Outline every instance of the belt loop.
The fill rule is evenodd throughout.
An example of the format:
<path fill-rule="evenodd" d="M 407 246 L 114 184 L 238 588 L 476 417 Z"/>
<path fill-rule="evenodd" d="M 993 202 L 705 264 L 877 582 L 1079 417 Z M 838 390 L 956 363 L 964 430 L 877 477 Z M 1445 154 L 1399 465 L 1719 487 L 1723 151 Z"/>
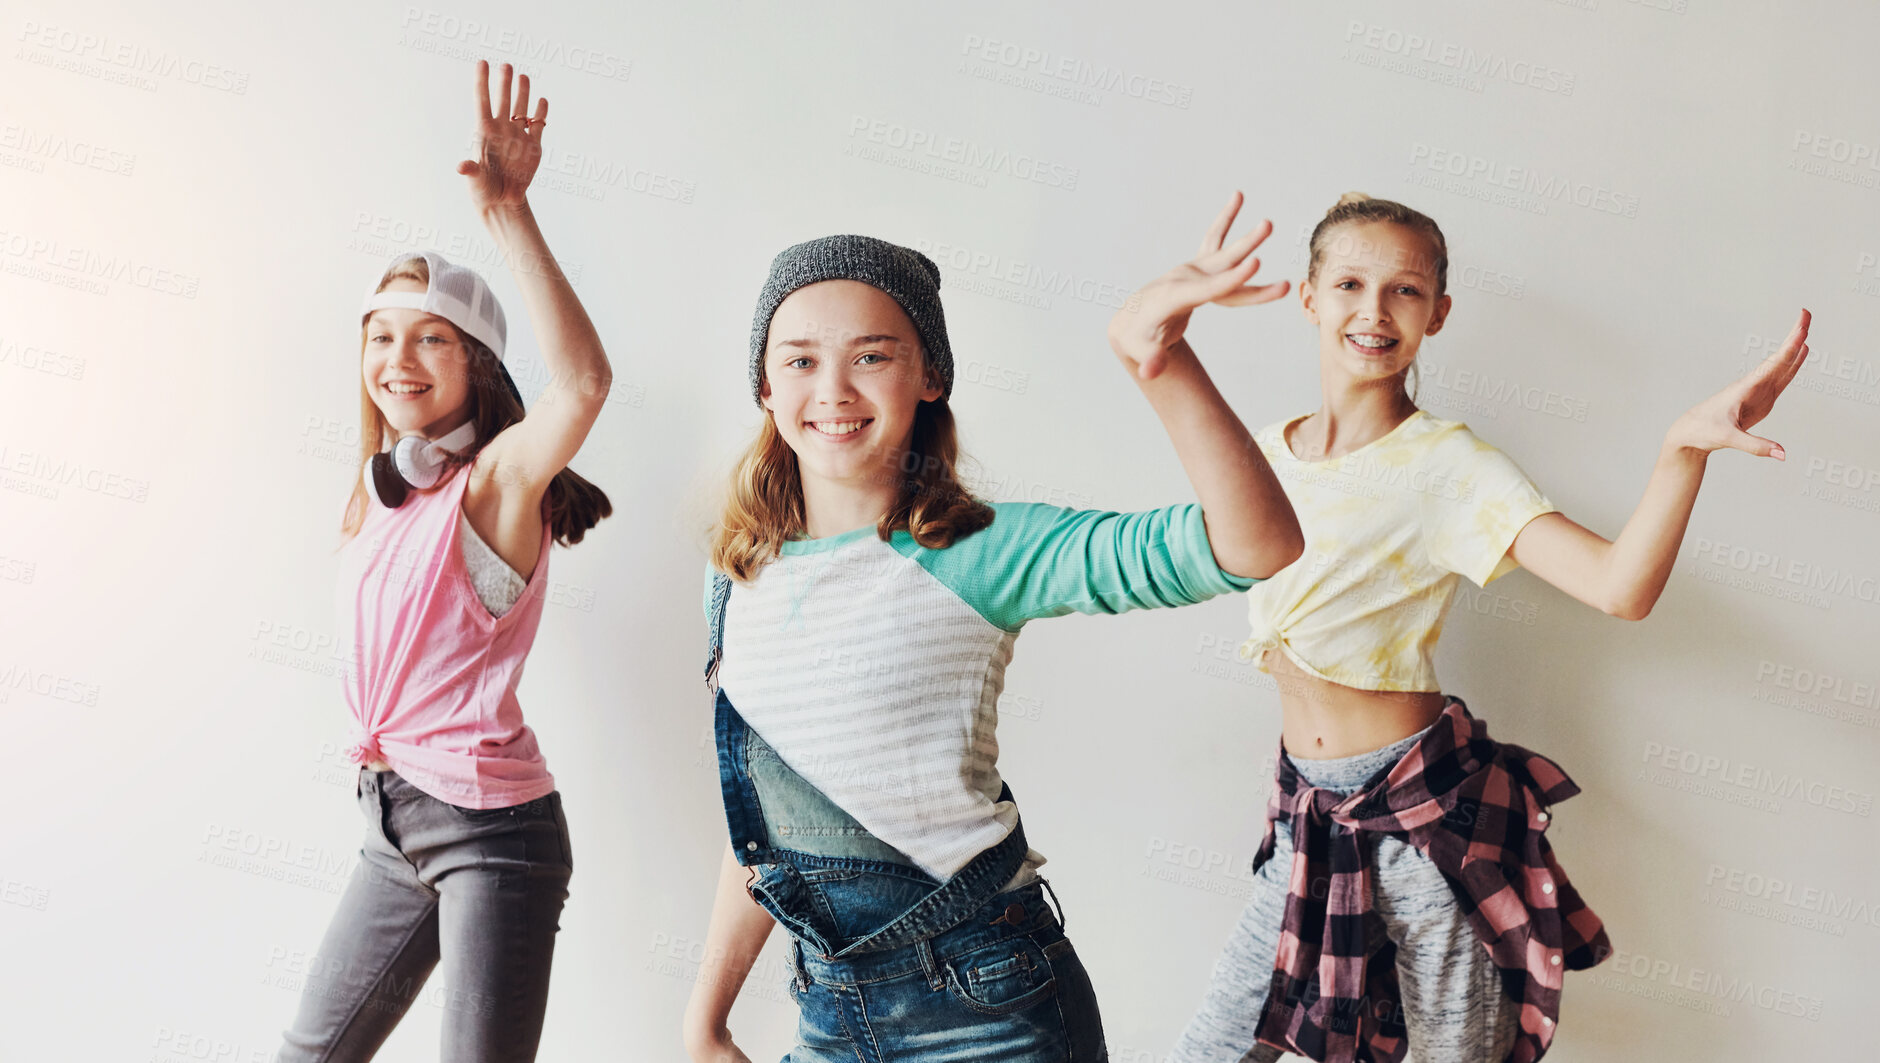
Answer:
<path fill-rule="evenodd" d="M 930 938 L 921 938 L 914 946 L 931 989 L 939 990 L 945 987 L 945 979 L 933 953 Z"/>
<path fill-rule="evenodd" d="M 1042 876 L 1038 876 L 1038 880 L 1049 894 L 1056 912 L 1060 928 L 1066 927 L 1067 925 L 1061 904 L 1047 879 Z"/>

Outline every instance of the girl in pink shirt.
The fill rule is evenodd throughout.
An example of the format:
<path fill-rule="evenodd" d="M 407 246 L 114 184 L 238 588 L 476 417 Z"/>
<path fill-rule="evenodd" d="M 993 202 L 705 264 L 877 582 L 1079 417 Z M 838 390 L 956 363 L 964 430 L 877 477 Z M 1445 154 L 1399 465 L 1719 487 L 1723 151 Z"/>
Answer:
<path fill-rule="evenodd" d="M 594 328 L 548 249 L 524 195 L 540 159 L 546 99 L 529 116 L 529 78 L 521 76 L 512 100 L 510 65 L 502 66 L 500 97 L 492 110 L 486 61 L 475 71 L 479 159 L 459 163 L 474 205 L 506 259 L 512 262 L 551 377 L 528 416 L 502 360 L 507 330 L 503 311 L 481 276 L 428 251 L 396 256 L 365 301 L 362 322 L 362 474 L 345 510 L 337 604 L 343 644 L 353 649 L 344 689 L 350 710 L 351 758 L 360 764 L 357 796 L 368 825 L 360 861 L 328 929 L 278 1060 L 370 1060 L 441 962 L 445 979 L 442 1059 L 458 1061 L 534 1059 L 543 1023 L 554 942 L 572 871 L 568 830 L 557 789 L 514 693 L 542 614 L 551 541 L 572 545 L 612 509 L 603 492 L 567 468 L 601 411 L 612 373 Z"/>

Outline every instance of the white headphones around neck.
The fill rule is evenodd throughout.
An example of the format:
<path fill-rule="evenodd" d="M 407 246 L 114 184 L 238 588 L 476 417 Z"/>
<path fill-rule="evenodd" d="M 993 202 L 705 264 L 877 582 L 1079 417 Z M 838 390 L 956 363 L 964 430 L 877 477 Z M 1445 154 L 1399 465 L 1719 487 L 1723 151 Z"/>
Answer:
<path fill-rule="evenodd" d="M 392 449 L 373 455 L 364 469 L 364 485 L 375 502 L 388 508 L 400 508 L 407 500 L 411 491 L 426 489 L 436 484 L 441 477 L 447 458 L 475 441 L 476 431 L 473 418 L 434 441 L 415 434 L 400 438 Z"/>

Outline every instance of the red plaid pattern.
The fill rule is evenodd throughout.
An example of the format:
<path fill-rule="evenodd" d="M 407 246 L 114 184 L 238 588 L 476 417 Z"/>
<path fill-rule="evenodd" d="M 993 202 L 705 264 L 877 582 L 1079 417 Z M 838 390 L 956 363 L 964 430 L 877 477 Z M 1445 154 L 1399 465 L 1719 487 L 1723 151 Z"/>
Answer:
<path fill-rule="evenodd" d="M 1551 806 L 1580 792 L 1557 763 L 1523 748 L 1494 741 L 1460 698 L 1451 697 L 1430 732 L 1393 765 L 1348 797 L 1303 782 L 1282 748 L 1255 871 L 1274 853 L 1274 821 L 1288 820 L 1295 850 L 1273 980 L 1258 1026 L 1258 1040 L 1325 1063 L 1398 1063 L 1408 1050 L 1392 943 L 1380 932 L 1369 936 L 1382 946 L 1366 955 L 1367 932 L 1372 930 L 1371 877 L 1363 834 L 1390 834 L 1415 846 L 1442 871 L 1480 941 L 1502 973 L 1502 986 L 1520 1006 L 1520 1033 L 1504 1063 L 1532 1063 L 1544 1054 L 1554 1035 L 1564 972 L 1592 968 L 1612 952 L 1602 922 L 1581 900 L 1556 861 L 1545 836 Z"/>

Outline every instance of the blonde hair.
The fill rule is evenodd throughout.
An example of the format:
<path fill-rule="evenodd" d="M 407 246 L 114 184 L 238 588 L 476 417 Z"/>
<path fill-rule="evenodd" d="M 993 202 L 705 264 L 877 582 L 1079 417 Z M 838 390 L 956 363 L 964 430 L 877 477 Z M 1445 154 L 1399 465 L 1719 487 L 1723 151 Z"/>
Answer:
<path fill-rule="evenodd" d="M 491 349 L 451 324 L 452 331 L 469 355 L 464 371 L 470 383 L 472 420 L 476 428 L 476 442 L 460 456 L 447 457 L 440 485 L 464 465 L 471 464 L 484 445 L 504 429 L 522 420 L 526 412 L 505 384 L 501 365 Z M 610 501 L 602 490 L 566 467 L 551 480 L 546 493 L 551 537 L 567 546 L 581 541 L 587 531 L 613 512 Z M 375 403 L 362 375 L 360 381 L 361 420 L 359 469 L 341 522 L 342 544 L 357 535 L 371 502 L 363 482 L 364 468 L 373 456 L 397 443 L 398 434 Z M 375 291 L 383 291 L 396 279 L 411 279 L 429 286 L 428 262 L 420 255 L 393 262 L 382 277 Z M 369 334 L 361 321 L 361 355 L 362 359 Z"/>
<path fill-rule="evenodd" d="M 1440 228 L 1432 218 L 1399 202 L 1371 197 L 1362 192 L 1350 191 L 1342 195 L 1313 229 L 1309 242 L 1310 254 L 1305 284 L 1309 286 L 1315 283 L 1331 233 L 1342 225 L 1382 222 L 1403 226 L 1423 235 L 1430 241 L 1434 254 L 1432 266 L 1435 279 L 1434 299 L 1440 300 L 1445 295 L 1448 263 L 1446 240 Z M 1405 369 L 1405 393 L 1414 403 L 1418 370 L 1417 360 Z"/>
<path fill-rule="evenodd" d="M 718 522 L 711 531 L 708 553 L 714 568 L 740 581 L 749 580 L 780 554 L 783 542 L 807 534 L 799 462 L 769 415 L 763 421 L 756 436 L 741 455 L 731 475 Z M 993 523 L 994 510 L 968 492 L 958 479 L 959 448 L 955 420 L 945 398 L 920 402 L 908 445 L 898 468 L 886 474 L 900 485 L 896 500 L 877 522 L 876 537 L 886 542 L 895 530 L 905 530 L 924 548 L 941 549 Z"/>
<path fill-rule="evenodd" d="M 1316 225 L 1309 240 L 1310 255 L 1306 282 L 1309 286 L 1315 281 L 1324 256 L 1326 242 L 1331 232 L 1342 225 L 1381 222 L 1403 226 L 1428 237 L 1434 252 L 1435 297 L 1439 299 L 1445 294 L 1448 262 L 1446 240 L 1440 228 L 1432 218 L 1399 202 L 1371 197 L 1361 192 L 1346 192 Z"/>

